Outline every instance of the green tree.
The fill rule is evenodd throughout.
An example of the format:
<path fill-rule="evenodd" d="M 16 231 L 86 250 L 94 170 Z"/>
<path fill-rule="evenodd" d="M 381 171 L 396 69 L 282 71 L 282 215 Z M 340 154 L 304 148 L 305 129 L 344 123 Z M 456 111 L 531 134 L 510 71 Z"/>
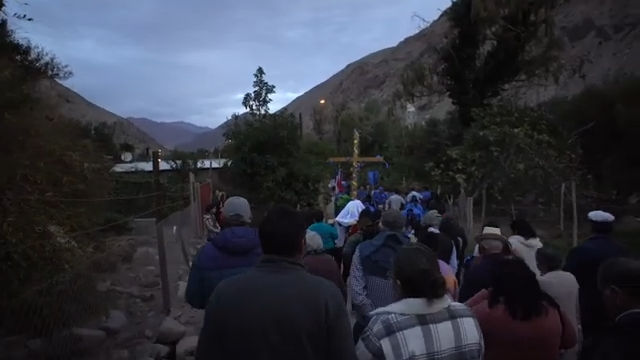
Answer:
<path fill-rule="evenodd" d="M 18 37 L 9 25 L 4 1 L 0 0 L 0 122 L 0 162 L 5 168 L 0 176 L 0 190 L 3 200 L 0 206 L 0 252 L 4 255 L 0 267 L 0 280 L 4 286 L 0 296 L 0 321 L 3 325 L 3 336 L 20 335 L 40 335 L 83 324 L 106 309 L 104 297 L 95 290 L 95 280 L 91 270 L 92 260 L 104 250 L 104 244 L 95 228 L 102 225 L 108 208 L 108 202 L 95 200 L 108 197 L 112 186 L 108 174 L 114 163 L 112 156 L 118 154 L 118 148 L 111 138 L 103 136 L 108 129 L 99 125 L 88 126 L 59 115 L 57 109 L 34 95 L 44 82 L 63 80 L 71 76 L 70 70 L 41 48 Z"/>
<path fill-rule="evenodd" d="M 640 113 L 640 77 L 631 76 L 613 78 L 602 84 L 589 86 L 573 97 L 553 100 L 549 105 L 557 123 L 570 133 L 581 149 L 582 155 L 580 163 L 594 180 L 598 192 L 608 194 L 615 193 L 619 196 L 625 198 L 640 190 L 640 172 L 637 165 L 640 161 L 640 156 L 636 148 L 637 139 L 640 138 L 640 127 L 637 120 Z"/>
<path fill-rule="evenodd" d="M 252 198 L 266 204 L 283 202 L 295 205 L 302 203 L 313 203 L 318 194 L 317 187 L 321 179 L 319 172 L 327 158 L 322 159 L 314 147 L 310 147 L 300 136 L 298 118 L 285 110 L 270 114 L 269 107 L 276 87 L 266 81 L 264 71 L 260 66 L 254 74 L 253 91 L 246 94 L 242 103 L 249 113 L 246 119 L 238 119 L 239 115 L 234 115 L 235 120 L 225 134 L 227 144 L 224 149 L 228 151 L 229 169 L 236 183 L 250 194 Z"/>
<path fill-rule="evenodd" d="M 459 121 L 466 129 L 474 122 L 474 110 L 483 108 L 489 105 L 491 101 L 502 95 L 506 86 L 515 82 L 529 82 L 536 77 L 545 77 L 557 74 L 558 67 L 557 56 L 560 43 L 554 32 L 552 12 L 561 0 L 537 1 L 492 0 L 483 2 L 475 0 L 454 0 L 444 14 L 450 23 L 451 30 L 443 45 L 432 49 L 425 49 L 425 59 L 410 64 L 401 78 L 405 96 L 413 100 L 445 92 L 456 107 Z M 434 51 L 437 55 L 435 62 L 430 63 L 432 56 L 427 56 Z"/>
<path fill-rule="evenodd" d="M 449 148 L 439 161 L 430 163 L 429 168 L 433 175 L 439 178 L 439 183 L 448 184 L 455 184 L 469 196 L 475 196 L 488 186 L 496 197 L 511 200 L 515 197 L 533 194 L 545 196 L 562 183 L 575 174 L 575 169 L 577 149 L 569 143 L 569 137 L 560 129 L 549 115 L 537 108 L 502 105 L 475 111 L 473 115 L 476 120 L 467 131 L 462 145 Z"/>

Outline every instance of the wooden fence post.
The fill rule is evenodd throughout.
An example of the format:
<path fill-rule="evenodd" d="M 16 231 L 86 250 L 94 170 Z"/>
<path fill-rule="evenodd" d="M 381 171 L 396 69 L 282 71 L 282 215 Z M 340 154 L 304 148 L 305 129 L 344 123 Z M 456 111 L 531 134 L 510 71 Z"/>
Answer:
<path fill-rule="evenodd" d="M 577 202 L 576 189 L 576 185 L 575 181 L 572 181 L 571 184 L 572 207 L 573 217 L 573 247 L 577 246 L 578 240 L 578 221 Z"/>
<path fill-rule="evenodd" d="M 484 224 L 485 220 L 486 210 L 486 203 L 487 201 L 486 186 L 482 191 L 481 218 L 480 224 Z"/>
<path fill-rule="evenodd" d="M 197 208 L 195 175 L 191 171 L 189 174 L 189 191 L 190 199 L 189 203 L 190 215 L 191 220 L 188 225 L 193 227 L 193 235 L 197 236 L 199 235 L 198 222 L 197 218 L 199 217 L 199 209 Z"/>
<path fill-rule="evenodd" d="M 155 150 L 152 153 L 153 180 L 155 191 L 157 194 L 155 200 L 156 209 L 155 210 L 156 232 L 160 273 L 162 299 L 163 313 L 169 315 L 171 308 L 171 297 L 170 293 L 171 289 L 171 284 L 169 284 L 168 269 L 164 233 L 164 229 L 162 223 L 166 214 L 164 199 L 165 193 L 160 180 L 160 155 L 159 151 Z"/>
<path fill-rule="evenodd" d="M 565 191 L 566 185 L 564 182 L 561 184 L 560 195 L 560 229 L 564 236 L 564 209 Z"/>
<path fill-rule="evenodd" d="M 473 197 L 467 197 L 466 204 L 467 208 L 466 213 L 467 211 L 467 234 L 473 235 L 473 208 L 474 210 L 473 201 Z"/>

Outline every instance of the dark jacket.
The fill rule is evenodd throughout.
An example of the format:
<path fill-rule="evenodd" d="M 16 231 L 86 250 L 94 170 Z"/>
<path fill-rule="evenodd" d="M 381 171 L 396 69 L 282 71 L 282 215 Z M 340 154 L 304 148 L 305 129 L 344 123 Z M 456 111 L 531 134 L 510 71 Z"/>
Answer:
<path fill-rule="evenodd" d="M 186 301 L 195 308 L 204 309 L 210 296 L 220 282 L 230 277 L 243 273 L 257 263 L 262 254 L 260 243 L 256 229 L 245 226 L 238 226 L 224 229 L 201 248 L 194 258 L 185 293 Z"/>
<path fill-rule="evenodd" d="M 340 291 L 331 282 L 309 273 L 299 261 L 266 255 L 255 267 L 243 274 L 227 280 L 220 284 L 208 303 L 197 347 L 195 360 L 236 360 L 245 359 L 278 360 L 288 359 L 303 360 L 356 360 L 349 317 Z"/>
<path fill-rule="evenodd" d="M 445 263 L 450 264 L 454 249 L 458 247 L 457 245 L 458 239 L 452 239 L 444 234 L 440 234 L 443 236 L 439 236 L 439 248 L 437 254 L 438 259 L 445 262 Z"/>
<path fill-rule="evenodd" d="M 586 341 L 583 345 L 579 360 L 635 360 L 640 359 L 640 330 L 640 311 L 636 311 L 625 314 L 620 317 L 612 324 L 606 327 L 597 335 Z"/>
<path fill-rule="evenodd" d="M 366 276 L 370 276 L 387 279 L 393 266 L 395 256 L 400 248 L 409 243 L 409 238 L 398 232 L 386 231 L 382 231 L 372 239 L 364 242 L 358 247 L 361 259 L 362 269 Z"/>
<path fill-rule="evenodd" d="M 612 239 L 606 236 L 593 236 L 585 241 L 581 244 L 571 249 L 566 258 L 564 270 L 574 275 L 580 287 L 579 290 L 580 312 L 582 329 L 585 340 L 602 329 L 606 321 L 606 316 L 602 296 L 597 283 L 597 276 L 600 265 L 609 259 L 616 257 L 621 257 L 627 255 L 622 247 Z"/>
<path fill-rule="evenodd" d="M 332 282 L 338 287 L 342 294 L 346 304 L 347 298 L 347 292 L 346 285 L 343 279 L 339 268 L 334 258 L 329 254 L 322 252 L 313 252 L 305 255 L 303 259 L 303 264 L 311 274 L 322 277 Z"/>
<path fill-rule="evenodd" d="M 484 289 L 488 290 L 491 286 L 491 275 L 493 267 L 497 260 L 505 256 L 501 254 L 488 254 L 486 255 L 482 255 L 478 263 L 470 267 L 464 273 L 464 277 L 459 291 L 458 300 L 459 302 L 464 303 L 479 292 Z"/>

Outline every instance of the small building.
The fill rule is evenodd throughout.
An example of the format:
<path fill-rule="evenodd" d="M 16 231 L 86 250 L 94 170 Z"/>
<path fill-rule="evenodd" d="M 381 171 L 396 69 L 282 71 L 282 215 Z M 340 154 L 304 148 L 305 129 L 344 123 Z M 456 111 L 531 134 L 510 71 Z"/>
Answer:
<path fill-rule="evenodd" d="M 230 160 L 214 158 L 216 159 L 199 159 L 196 164 L 197 169 L 195 173 L 197 182 L 204 182 L 211 178 L 216 183 L 220 182 L 220 173 L 223 169 L 224 165 Z M 153 173 L 153 164 L 151 160 L 146 162 L 132 162 L 115 164 L 111 170 L 112 173 L 132 174 L 149 173 Z M 160 160 L 159 169 L 161 173 L 170 173 L 178 170 L 180 165 L 180 160 Z"/>

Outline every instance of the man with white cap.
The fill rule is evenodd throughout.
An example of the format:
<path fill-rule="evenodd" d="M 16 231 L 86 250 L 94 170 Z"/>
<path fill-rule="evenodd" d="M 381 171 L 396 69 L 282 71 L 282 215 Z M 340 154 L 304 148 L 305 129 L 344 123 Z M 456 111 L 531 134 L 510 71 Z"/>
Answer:
<path fill-rule="evenodd" d="M 579 284 L 580 312 L 583 335 L 585 340 L 601 331 L 606 323 L 606 313 L 602 297 L 597 284 L 597 278 L 600 265 L 612 258 L 627 256 L 624 248 L 613 239 L 612 235 L 615 218 L 612 214 L 601 210 L 588 212 L 587 217 L 591 224 L 592 234 L 587 240 L 570 250 L 566 258 L 564 270 L 573 274 Z"/>

